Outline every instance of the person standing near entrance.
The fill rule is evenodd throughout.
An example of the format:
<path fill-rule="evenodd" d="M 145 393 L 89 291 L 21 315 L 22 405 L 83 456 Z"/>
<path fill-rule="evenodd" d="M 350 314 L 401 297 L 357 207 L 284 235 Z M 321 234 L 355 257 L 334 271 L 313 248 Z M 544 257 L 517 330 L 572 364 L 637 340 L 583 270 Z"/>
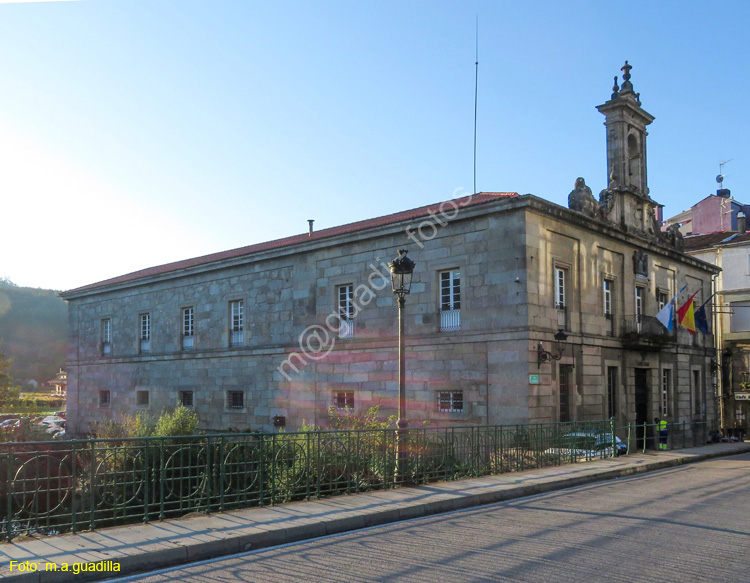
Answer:
<path fill-rule="evenodd" d="M 667 450 L 668 432 L 668 422 L 664 419 L 659 419 L 657 416 L 654 420 L 655 424 L 657 427 L 659 435 L 659 443 L 658 450 Z"/>

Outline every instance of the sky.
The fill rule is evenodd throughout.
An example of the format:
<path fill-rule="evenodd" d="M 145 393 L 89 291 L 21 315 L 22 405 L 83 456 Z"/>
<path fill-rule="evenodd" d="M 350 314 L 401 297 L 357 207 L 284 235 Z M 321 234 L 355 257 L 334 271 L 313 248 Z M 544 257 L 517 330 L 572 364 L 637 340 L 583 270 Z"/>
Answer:
<path fill-rule="evenodd" d="M 473 192 L 475 56 L 478 45 L 477 190 L 527 192 L 564 206 L 578 176 L 583 176 L 595 195 L 607 185 L 604 118 L 594 107 L 607 101 L 625 60 L 633 66 L 631 80 L 645 110 L 656 117 L 648 136 L 648 176 L 651 198 L 664 205 L 665 217 L 677 214 L 715 191 L 721 161 L 725 185 L 740 202 L 750 202 L 750 148 L 748 127 L 750 2 L 736 1 L 443 1 L 86 0 L 0 1 L 0 275 L 22 286 L 65 290 L 161 264 L 306 232 L 311 218 L 317 230 L 438 202 Z"/>

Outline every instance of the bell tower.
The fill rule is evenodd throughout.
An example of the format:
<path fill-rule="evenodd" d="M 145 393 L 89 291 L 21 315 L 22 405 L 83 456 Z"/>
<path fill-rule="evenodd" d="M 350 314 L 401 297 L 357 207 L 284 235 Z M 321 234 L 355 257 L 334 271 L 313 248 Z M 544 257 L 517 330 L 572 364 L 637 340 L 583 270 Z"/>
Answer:
<path fill-rule="evenodd" d="M 639 94 L 634 92 L 630 72 L 632 68 L 627 61 L 622 68 L 623 74 L 622 88 L 618 86 L 618 77 L 615 78 L 611 99 L 596 108 L 604 115 L 607 138 L 607 157 L 608 179 L 607 189 L 602 193 L 602 198 L 606 197 L 607 214 L 611 221 L 619 224 L 622 228 L 654 234 L 654 210 L 657 205 L 650 197 L 647 181 L 646 144 L 647 133 L 646 128 L 655 118 L 642 108 Z"/>

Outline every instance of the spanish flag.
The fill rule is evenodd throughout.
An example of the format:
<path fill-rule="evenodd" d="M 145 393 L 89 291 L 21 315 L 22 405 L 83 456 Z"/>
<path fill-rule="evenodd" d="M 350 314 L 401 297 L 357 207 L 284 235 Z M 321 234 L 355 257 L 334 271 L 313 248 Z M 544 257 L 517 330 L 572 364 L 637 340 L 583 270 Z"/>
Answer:
<path fill-rule="evenodd" d="M 696 329 L 695 325 L 694 306 L 694 298 L 700 290 L 697 290 L 677 311 L 679 323 L 687 329 L 692 336 Z"/>

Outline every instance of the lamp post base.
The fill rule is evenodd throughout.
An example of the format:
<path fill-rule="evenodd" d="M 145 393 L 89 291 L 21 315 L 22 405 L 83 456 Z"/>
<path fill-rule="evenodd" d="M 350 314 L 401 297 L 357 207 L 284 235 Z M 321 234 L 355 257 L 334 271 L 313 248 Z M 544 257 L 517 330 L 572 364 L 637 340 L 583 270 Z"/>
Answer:
<path fill-rule="evenodd" d="M 403 418 L 399 418 L 396 423 L 396 470 L 394 478 L 394 483 L 405 483 L 408 470 L 408 459 L 409 455 L 406 443 L 408 422 Z"/>

